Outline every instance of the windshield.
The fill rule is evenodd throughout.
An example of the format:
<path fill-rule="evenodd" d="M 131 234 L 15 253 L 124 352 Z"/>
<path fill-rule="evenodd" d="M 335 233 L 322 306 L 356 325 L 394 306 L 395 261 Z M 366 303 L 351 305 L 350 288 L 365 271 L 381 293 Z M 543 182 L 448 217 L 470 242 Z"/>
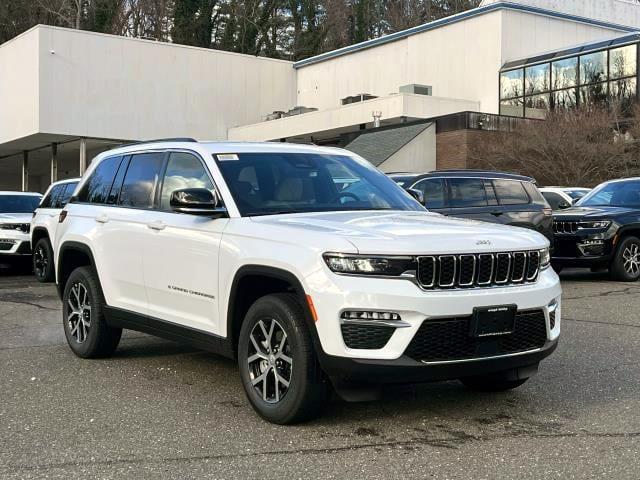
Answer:
<path fill-rule="evenodd" d="M 40 196 L 22 195 L 0 195 L 0 213 L 32 213 L 39 205 L 41 198 Z"/>
<path fill-rule="evenodd" d="M 420 211 L 425 209 L 386 176 L 365 162 L 348 156 L 305 153 L 242 153 L 236 154 L 214 155 L 242 216 L 252 216 L 285 213 L 361 210 L 391 210 Z"/>
<path fill-rule="evenodd" d="M 583 206 L 600 206 L 623 207 L 640 207 L 640 180 L 627 181 L 607 183 L 598 187 L 578 201 L 576 205 Z"/>

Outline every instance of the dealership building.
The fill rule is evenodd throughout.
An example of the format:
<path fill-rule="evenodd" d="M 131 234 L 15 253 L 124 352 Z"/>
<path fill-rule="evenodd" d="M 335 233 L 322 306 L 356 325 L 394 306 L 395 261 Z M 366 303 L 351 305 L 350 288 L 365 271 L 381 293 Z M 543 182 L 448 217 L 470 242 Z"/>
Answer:
<path fill-rule="evenodd" d="M 419 171 L 465 166 L 473 144 L 489 130 L 508 130 L 524 118 L 541 119 L 550 110 L 611 99 L 630 104 L 638 95 L 638 44 L 640 40 L 640 5 L 629 0 L 484 0 L 480 7 L 467 12 L 296 62 L 291 62 L 211 50 L 39 25 L 0 46 L 0 189 L 44 191 L 51 181 L 81 174 L 94 155 L 124 142 L 169 137 L 189 137 L 205 140 L 304 142 L 344 147 L 358 153 L 385 171 Z"/>

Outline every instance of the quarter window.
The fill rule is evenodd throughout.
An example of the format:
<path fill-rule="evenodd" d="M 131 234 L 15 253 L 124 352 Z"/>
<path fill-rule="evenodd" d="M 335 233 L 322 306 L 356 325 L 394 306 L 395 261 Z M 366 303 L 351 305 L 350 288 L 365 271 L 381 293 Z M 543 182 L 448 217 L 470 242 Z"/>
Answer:
<path fill-rule="evenodd" d="M 494 180 L 493 182 L 495 191 L 500 204 L 505 205 L 511 205 L 526 204 L 530 203 L 530 199 L 521 182 L 512 180 Z"/>
<path fill-rule="evenodd" d="M 69 201 L 77 185 L 77 181 L 72 183 L 68 183 L 64 185 L 60 195 L 58 196 L 57 203 L 57 208 L 63 208 Z"/>
<path fill-rule="evenodd" d="M 102 204 L 106 203 L 107 197 L 113 183 L 113 181 L 121 161 L 121 156 L 107 158 L 101 161 L 84 184 L 79 193 L 78 198 L 80 202 Z"/>
<path fill-rule="evenodd" d="M 483 180 L 471 178 L 468 179 L 458 178 L 448 179 L 450 190 L 450 205 L 455 208 L 466 207 L 482 207 L 488 205 L 487 200 L 486 193 Z"/>
<path fill-rule="evenodd" d="M 57 197 L 59 196 L 60 190 L 61 185 L 54 185 L 51 189 L 47 195 L 43 199 L 38 208 L 54 208 L 53 206 Z"/>
<path fill-rule="evenodd" d="M 168 163 L 163 182 L 160 206 L 161 210 L 170 210 L 170 198 L 173 191 L 188 188 L 205 188 L 213 191 L 213 185 L 201 161 L 193 155 L 188 153 L 177 152 L 171 154 Z"/>
<path fill-rule="evenodd" d="M 161 171 L 164 159 L 164 153 L 149 153 L 134 155 L 131 159 L 124 180 L 121 191 L 118 204 L 122 206 L 135 208 L 146 209 L 153 208 Z"/>

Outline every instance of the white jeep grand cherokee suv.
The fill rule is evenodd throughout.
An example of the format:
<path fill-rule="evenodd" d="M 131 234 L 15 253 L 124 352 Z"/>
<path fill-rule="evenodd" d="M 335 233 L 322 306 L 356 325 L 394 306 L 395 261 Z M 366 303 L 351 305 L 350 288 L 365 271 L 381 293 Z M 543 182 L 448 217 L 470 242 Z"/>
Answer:
<path fill-rule="evenodd" d="M 370 398 L 381 383 L 459 379 L 470 388 L 496 391 L 518 387 L 536 372 L 539 362 L 555 349 L 560 331 L 560 283 L 549 264 L 548 240 L 540 234 L 523 229 L 449 218 L 427 212 L 416 200 L 363 159 L 345 150 L 277 143 L 257 144 L 161 141 L 124 147 L 104 153 L 95 158 L 61 217 L 55 245 L 58 289 L 63 300 L 63 326 L 70 348 L 81 357 L 108 356 L 115 351 L 124 327 L 180 341 L 237 359 L 243 386 L 254 409 L 267 420 L 284 424 L 316 416 L 325 404 L 331 386 L 346 399 Z"/>
<path fill-rule="evenodd" d="M 30 230 L 30 222 L 34 211 L 40 202 L 42 195 L 38 193 L 6 191 L 0 191 L 0 260 L 15 258 L 28 258 L 31 254 L 30 238 L 29 234 Z"/>

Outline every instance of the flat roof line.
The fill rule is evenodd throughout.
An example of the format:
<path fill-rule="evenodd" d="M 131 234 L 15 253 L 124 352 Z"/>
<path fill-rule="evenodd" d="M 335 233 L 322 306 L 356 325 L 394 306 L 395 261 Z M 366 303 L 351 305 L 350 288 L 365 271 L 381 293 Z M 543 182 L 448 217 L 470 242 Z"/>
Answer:
<path fill-rule="evenodd" d="M 293 67 L 297 69 L 306 66 L 344 55 L 406 38 L 415 34 L 425 32 L 453 24 L 498 10 L 508 10 L 519 11 L 577 22 L 624 32 L 634 32 L 638 29 L 608 22 L 545 9 L 541 8 L 504 1 L 476 8 L 454 15 L 437 20 L 378 38 L 345 47 L 308 58 L 294 63 Z"/>

